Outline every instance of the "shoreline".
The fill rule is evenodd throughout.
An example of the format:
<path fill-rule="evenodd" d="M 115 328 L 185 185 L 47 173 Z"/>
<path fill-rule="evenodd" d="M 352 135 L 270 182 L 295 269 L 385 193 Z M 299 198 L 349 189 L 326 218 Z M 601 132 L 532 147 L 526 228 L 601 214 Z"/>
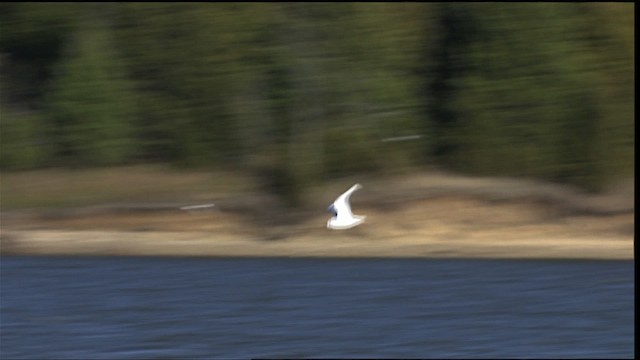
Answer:
<path fill-rule="evenodd" d="M 634 182 L 630 179 L 604 193 L 588 194 L 566 186 L 523 179 L 495 178 L 475 178 L 436 172 L 427 172 L 368 180 L 364 189 L 353 195 L 352 206 L 356 214 L 368 215 L 365 223 L 351 230 L 339 231 L 325 229 L 328 214 L 323 211 L 335 196 L 353 184 L 357 179 L 341 179 L 325 186 L 310 188 L 301 208 L 292 211 L 267 193 L 241 191 L 213 193 L 181 190 L 165 202 L 113 203 L 97 199 L 82 206 L 1 210 L 0 256 L 29 255 L 266 257 L 299 257 L 442 258 L 573 259 L 633 260 L 635 226 Z M 214 202 L 216 206 L 193 211 L 180 210 L 182 206 Z M 49 192 L 66 194 L 67 188 L 48 185 Z M 128 182 L 109 185 L 132 190 Z"/>
<path fill-rule="evenodd" d="M 369 216 L 364 224 L 347 231 L 328 230 L 325 226 L 327 217 L 324 213 L 298 213 L 295 219 L 284 220 L 273 217 L 246 217 L 235 212 L 215 211 L 190 212 L 171 210 L 84 212 L 77 210 L 68 215 L 54 216 L 32 213 L 6 217 L 3 213 L 3 228 L 0 234 L 0 255 L 114 256 L 231 257 L 370 258 L 410 258 L 547 259 L 634 260 L 634 212 L 607 214 L 568 214 L 548 204 L 521 200 L 499 201 L 461 196 L 444 196 L 412 201 L 396 207 L 386 208 L 358 205 L 358 212 Z"/>
<path fill-rule="evenodd" d="M 157 240 L 168 235 L 162 233 L 150 233 L 144 238 L 131 233 L 121 232 L 113 233 L 76 231 L 72 233 L 46 231 L 39 233 L 30 233 L 27 240 L 11 240 L 12 245 L 3 244 L 2 256 L 109 256 L 132 257 L 166 257 L 283 258 L 414 258 L 437 259 L 490 259 L 573 260 L 634 260 L 632 241 L 621 241 L 614 239 L 579 239 L 550 247 L 520 243 L 476 245 L 469 242 L 461 242 L 454 246 L 436 242 L 427 242 L 417 245 L 363 244 L 362 242 L 347 242 L 340 244 L 330 244 L 312 245 L 304 241 L 291 241 L 275 243 L 260 243 L 250 240 L 225 240 L 206 243 L 199 238 L 200 234 L 188 233 L 170 234 L 171 240 Z M 611 242 L 611 244 L 595 244 L 594 240 Z M 64 238 L 63 243 L 50 238 Z M 117 240 L 116 236 L 127 240 Z"/>

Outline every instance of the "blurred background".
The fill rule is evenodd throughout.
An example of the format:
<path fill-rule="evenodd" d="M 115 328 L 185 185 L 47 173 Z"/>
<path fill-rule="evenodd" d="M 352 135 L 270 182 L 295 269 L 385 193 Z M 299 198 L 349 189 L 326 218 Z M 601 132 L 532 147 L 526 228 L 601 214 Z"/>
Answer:
<path fill-rule="evenodd" d="M 260 187 L 297 205 L 303 189 L 341 175 L 405 173 L 441 168 L 461 174 L 524 177 L 572 185 L 588 191 L 599 191 L 617 180 L 634 175 L 634 3 L 329 3 L 4 3 L 0 5 L 1 167 L 4 174 L 15 174 L 26 170 L 93 171 L 96 178 L 137 174 L 144 185 L 167 176 L 167 171 L 144 167 L 150 164 L 176 172 L 223 170 L 257 179 Z M 30 179 L 21 177 L 13 183 L 26 183 Z M 406 136 L 407 141 L 387 141 Z M 10 194 L 3 204 L 12 205 Z"/>
<path fill-rule="evenodd" d="M 0 326 L 2 359 L 279 358 L 452 358 L 631 358 L 635 344 L 633 248 L 634 220 L 635 4 L 602 2 L 526 3 L 272 3 L 39 3 L 0 3 L 0 150 L 2 233 L 0 237 Z M 357 181 L 364 186 L 353 198 L 355 214 L 368 216 L 366 225 L 343 233 L 326 230 L 328 204 Z M 179 206 L 216 203 L 210 211 L 182 211 Z M 604 198 L 623 182 L 631 190 L 610 201 Z M 6 255 L 108 255 L 101 257 L 10 256 Z"/>

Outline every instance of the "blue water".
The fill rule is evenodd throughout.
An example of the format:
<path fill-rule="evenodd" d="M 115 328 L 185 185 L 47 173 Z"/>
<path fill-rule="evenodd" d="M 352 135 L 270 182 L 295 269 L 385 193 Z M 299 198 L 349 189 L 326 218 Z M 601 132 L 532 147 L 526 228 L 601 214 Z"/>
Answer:
<path fill-rule="evenodd" d="M 365 357 L 480 358 L 630 358 L 634 356 L 634 264 L 630 261 L 554 261 L 355 259 L 243 259 L 2 257 L 1 261 L 0 324 L 0 359 L 195 359 L 279 357 L 361 358 Z"/>

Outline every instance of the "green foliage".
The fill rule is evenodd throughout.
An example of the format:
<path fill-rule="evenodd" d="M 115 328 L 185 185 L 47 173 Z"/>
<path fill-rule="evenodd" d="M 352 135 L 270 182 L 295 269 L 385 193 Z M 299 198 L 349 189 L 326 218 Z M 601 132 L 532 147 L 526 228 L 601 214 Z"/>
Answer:
<path fill-rule="evenodd" d="M 41 131 L 43 123 L 41 116 L 35 113 L 12 113 L 4 109 L 0 113 L 0 131 L 2 135 L 0 142 L 0 166 L 4 169 L 29 169 L 38 167 L 43 165 L 47 159 L 47 148 Z"/>
<path fill-rule="evenodd" d="M 5 70 L 2 75 L 3 83 L 3 97 L 12 102 L 19 102 L 26 103 L 33 107 L 41 106 L 47 82 L 51 75 L 53 65 L 60 57 L 61 49 L 67 36 L 73 27 L 74 20 L 77 15 L 75 4 L 67 3 L 1 3 L 0 8 L 0 51 L 7 56 L 3 58 L 3 66 Z"/>
<path fill-rule="evenodd" d="M 475 174 L 525 176 L 572 183 L 587 189 L 599 189 L 616 177 L 634 174 L 634 56 L 635 48 L 633 4 L 617 3 L 307 3 L 121 3 L 61 4 L 13 3 L 0 5 L 2 106 L 34 116 L 2 116 L 2 167 L 28 167 L 63 164 L 86 166 L 139 162 L 163 162 L 186 167 L 231 166 L 261 173 L 269 189 L 296 205 L 304 188 L 332 176 L 398 171 L 427 164 Z M 422 134 L 420 140 L 382 143 L 383 138 Z M 33 142 L 52 147 L 28 147 Z"/>
<path fill-rule="evenodd" d="M 136 114 L 135 105 L 134 90 L 118 57 L 107 26 L 101 19 L 92 18 L 82 23 L 60 66 L 50 98 L 51 133 L 56 142 L 58 154 L 67 162 L 92 166 L 124 163 L 130 160 L 132 153 L 132 132 Z"/>
<path fill-rule="evenodd" d="M 342 128 L 333 128 L 327 132 L 325 141 L 326 145 L 326 174 L 345 175 L 376 170 L 383 164 L 379 164 L 377 157 L 381 155 L 378 151 L 378 147 L 372 147 L 370 143 L 378 139 L 373 139 L 361 130 Z"/>
<path fill-rule="evenodd" d="M 449 145 L 448 150 L 437 155 L 456 169 L 476 173 L 538 177 L 572 183 L 590 189 L 600 189 L 613 174 L 606 164 L 633 163 L 626 159 L 606 155 L 611 147 L 602 145 L 614 138 L 621 140 L 625 135 L 608 136 L 612 123 L 617 122 L 617 129 L 632 130 L 633 89 L 623 77 L 633 77 L 632 58 L 615 59 L 626 69 L 620 75 L 619 97 L 613 99 L 604 86 L 613 69 L 600 68 L 611 60 L 602 55 L 602 48 L 594 45 L 594 40 L 588 33 L 587 24 L 598 26 L 587 21 L 580 11 L 589 9 L 587 4 L 479 4 L 464 6 L 467 12 L 462 15 L 447 8 L 453 18 L 446 22 L 447 31 L 454 32 L 456 36 L 450 36 L 453 46 L 445 48 L 447 55 L 441 60 L 448 71 L 447 77 L 439 80 L 442 84 L 435 95 L 444 102 L 434 106 L 435 127 L 445 134 L 437 139 Z M 449 59 L 461 59 L 457 65 L 446 64 Z M 620 153 L 632 154 L 631 146 Z M 609 106 L 613 102 L 617 104 L 618 112 Z M 626 145 L 633 144 L 633 139 L 628 138 Z M 614 52 L 618 58 L 625 53 Z"/>

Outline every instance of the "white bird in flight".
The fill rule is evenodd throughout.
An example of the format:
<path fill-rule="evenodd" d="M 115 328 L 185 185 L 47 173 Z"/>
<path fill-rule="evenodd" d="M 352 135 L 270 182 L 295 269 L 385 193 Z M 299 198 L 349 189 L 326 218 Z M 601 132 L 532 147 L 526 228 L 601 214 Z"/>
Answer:
<path fill-rule="evenodd" d="M 349 199 L 353 192 L 363 187 L 359 184 L 355 184 L 351 188 L 341 195 L 328 207 L 327 211 L 331 212 L 335 216 L 327 221 L 327 228 L 337 230 L 345 230 L 356 226 L 364 222 L 366 216 L 362 216 L 354 215 L 351 210 Z"/>

